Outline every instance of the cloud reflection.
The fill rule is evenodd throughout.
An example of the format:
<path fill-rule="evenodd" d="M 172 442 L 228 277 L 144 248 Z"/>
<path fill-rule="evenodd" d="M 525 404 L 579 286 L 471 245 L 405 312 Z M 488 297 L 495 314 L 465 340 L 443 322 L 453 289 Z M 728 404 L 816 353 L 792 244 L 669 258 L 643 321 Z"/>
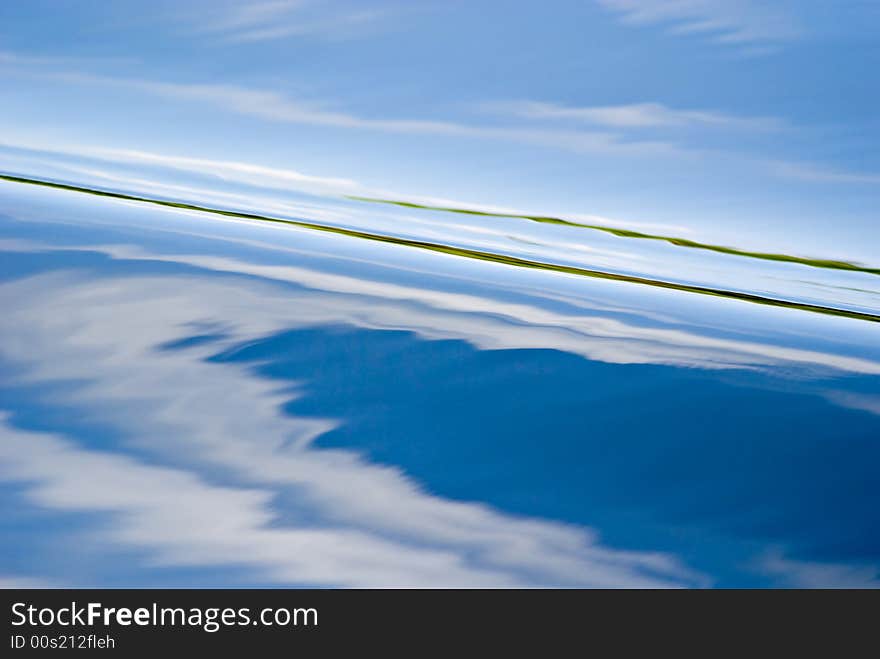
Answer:
<path fill-rule="evenodd" d="M 880 374 L 880 363 L 870 350 L 851 351 L 866 324 L 802 314 L 798 324 L 787 310 L 757 308 L 715 317 L 710 299 L 694 309 L 672 297 L 660 313 L 633 288 L 480 264 L 451 276 L 446 256 L 414 259 L 409 251 L 361 245 L 361 241 L 233 221 L 205 221 L 199 214 L 88 201 L 80 225 L 66 233 L 59 226 L 39 222 L 47 210 L 23 212 L 24 221 L 10 223 L 0 247 L 9 257 L 13 278 L 0 285 L 0 357 L 3 377 L 27 402 L 8 405 L 0 430 L 0 473 L 38 510 L 92 515 L 89 550 L 97 555 L 136 552 L 122 579 L 134 579 L 145 570 L 161 570 L 149 583 L 162 583 L 162 570 L 214 568 L 210 583 L 226 580 L 222 571 L 244 570 L 246 583 L 372 586 L 702 586 L 713 581 L 667 549 L 652 551 L 650 542 L 636 552 L 605 541 L 590 527 L 513 514 L 477 501 L 454 500 L 431 492 L 400 467 L 378 464 L 354 449 L 321 447 L 315 442 L 347 419 L 289 414 L 290 401 L 310 396 L 310 383 L 266 379 L 254 362 L 215 359 L 289 330 L 340 325 L 370 329 L 407 330 L 422 339 L 459 339 L 481 350 L 530 348 L 553 349 L 608 363 L 664 364 L 714 370 L 760 370 L 802 379 Z M 57 428 L 29 427 L 21 416 L 29 401 L 70 416 Z M 48 566 L 46 577 L 70 584 L 82 576 L 62 559 Z M 102 207 L 116 220 L 125 206 L 125 229 L 103 225 Z M 106 429 L 102 440 L 77 420 Z M 64 531 L 47 527 L 41 534 L 63 538 Z M 784 329 L 774 323 L 779 313 L 787 313 Z M 733 303 L 719 299 L 718 314 Z M 764 565 L 761 574 L 781 578 Z"/>
<path fill-rule="evenodd" d="M 82 278 L 48 275 L 3 285 L 0 295 L 12 311 L 0 321 L 3 358 L 24 370 L 19 383 L 80 382 L 63 396 L 65 403 L 116 429 L 127 450 L 119 453 L 92 449 L 73 439 L 16 429 L 4 418 L 1 445 L 4 478 L 24 482 L 29 500 L 36 505 L 66 511 L 111 513 L 114 521 L 103 534 L 110 544 L 148 549 L 150 565 L 243 565 L 255 569 L 255 578 L 277 583 L 426 586 L 523 586 L 543 584 L 602 586 L 672 586 L 705 584 L 705 579 L 661 553 L 620 551 L 604 546 L 590 530 L 504 514 L 479 503 L 457 502 L 430 495 L 395 468 L 372 464 L 351 451 L 314 448 L 311 441 L 334 422 L 282 415 L 278 407 L 288 396 L 241 366 L 204 362 L 208 348 L 161 352 L 156 347 L 188 337 L 194 323 L 259 314 L 255 301 L 264 300 L 264 313 L 272 314 L 275 299 L 225 281 L 156 277 Z M 286 491 L 308 515 L 279 507 L 277 497 Z M 229 474 L 227 484 L 214 483 L 218 467 Z M 145 462 L 128 452 L 134 448 L 153 457 Z M 235 343 L 247 341 L 248 335 L 235 335 Z"/>

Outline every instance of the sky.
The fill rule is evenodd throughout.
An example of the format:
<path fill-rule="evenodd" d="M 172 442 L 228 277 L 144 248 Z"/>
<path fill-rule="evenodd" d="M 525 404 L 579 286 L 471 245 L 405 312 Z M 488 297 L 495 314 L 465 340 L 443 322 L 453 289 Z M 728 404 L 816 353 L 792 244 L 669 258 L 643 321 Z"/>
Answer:
<path fill-rule="evenodd" d="M 465 205 L 501 207 L 562 216 L 595 215 L 621 223 L 668 225 L 690 238 L 741 247 L 853 260 L 876 266 L 880 247 L 875 210 L 880 207 L 880 94 L 871 74 L 880 68 L 880 1 L 612 0 L 517 3 L 478 0 L 349 2 L 310 0 L 77 1 L 34 0 L 0 4 L 0 145 L 108 158 L 119 166 L 136 161 L 171 168 L 216 172 L 217 179 L 261 178 L 314 184 L 325 195 L 370 191 L 403 199 L 444 199 Z"/>

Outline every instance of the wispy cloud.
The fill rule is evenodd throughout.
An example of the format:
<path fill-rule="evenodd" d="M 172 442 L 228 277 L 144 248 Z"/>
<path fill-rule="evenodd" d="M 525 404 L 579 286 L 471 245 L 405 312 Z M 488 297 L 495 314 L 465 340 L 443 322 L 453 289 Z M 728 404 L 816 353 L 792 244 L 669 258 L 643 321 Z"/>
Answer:
<path fill-rule="evenodd" d="M 89 145 L 45 145 L 0 143 L 0 169 L 36 178 L 51 178 L 97 188 L 109 185 L 132 194 L 157 195 L 204 205 L 247 209 L 253 212 L 284 215 L 294 212 L 325 221 L 354 221 L 350 211 L 332 207 L 328 198 L 312 203 L 288 194 L 292 191 L 331 197 L 347 195 L 384 199 L 398 199 L 427 206 L 467 209 L 516 217 L 540 214 L 545 211 L 416 194 L 406 191 L 373 187 L 354 179 L 307 174 L 287 168 L 271 167 L 261 164 Z M 577 222 L 656 233 L 688 234 L 691 230 L 687 226 L 667 223 L 643 222 L 584 213 L 570 213 L 565 217 Z M 569 239 L 563 244 L 555 244 L 556 255 L 563 250 L 589 249 L 595 262 L 597 250 Z M 465 231 L 483 233 L 486 228 L 467 223 L 463 225 L 456 224 L 457 238 Z M 266 195 L 251 189 L 234 192 L 227 183 L 273 192 L 285 193 L 280 197 Z M 219 186 L 210 182 L 182 183 L 180 172 L 187 181 L 207 176 L 225 184 Z M 369 210 L 369 220 L 365 228 L 374 227 L 379 211 L 374 207 Z M 637 257 L 629 251 L 618 255 L 631 261 Z M 538 237 L 532 235 L 529 240 L 533 248 Z M 500 232 L 507 237 L 511 235 L 509 227 Z M 411 224 L 419 222 L 414 218 L 408 218 Z M 542 244 L 554 244 L 544 239 Z"/>
<path fill-rule="evenodd" d="M 184 171 L 213 175 L 221 179 L 263 187 L 304 190 L 311 192 L 325 192 L 351 194 L 365 190 L 361 185 L 350 179 L 307 175 L 294 170 L 262 166 L 256 164 L 233 161 L 196 158 L 122 149 L 107 149 L 101 148 L 93 150 L 94 155 L 117 161 L 161 166 Z"/>
<path fill-rule="evenodd" d="M 245 293 L 235 293 L 242 322 L 256 336 L 297 326 L 342 324 L 392 330 L 404 329 L 431 339 L 463 340 L 482 350 L 542 348 L 580 355 L 590 360 L 616 364 L 661 364 L 704 369 L 781 369 L 804 378 L 833 372 L 880 376 L 880 360 L 848 356 L 839 352 L 782 347 L 742 327 L 742 338 L 729 339 L 681 329 L 682 316 L 643 316 L 663 325 L 652 327 L 621 321 L 607 310 L 640 315 L 645 313 L 630 298 L 622 299 L 616 291 L 608 298 L 596 297 L 589 302 L 586 313 L 548 311 L 542 302 L 554 298 L 580 307 L 585 301 L 579 296 L 539 296 L 522 303 L 507 302 L 490 296 L 453 293 L 378 280 L 335 274 L 327 270 L 285 265 L 261 265 L 230 257 L 192 254 L 179 250 L 167 254 L 123 245 L 65 244 L 62 249 L 101 252 L 116 260 L 165 261 L 234 276 L 246 275 L 311 291 L 320 291 L 331 298 L 313 313 L 304 313 L 310 301 L 285 289 L 280 299 L 272 293 L 258 304 L 244 303 Z M 4 250 L 52 251 L 56 247 L 42 241 L 16 245 L 7 241 L 2 244 Z M 275 243 L 261 242 L 261 246 L 286 251 Z M 207 238 L 217 234 L 211 229 L 197 235 Z M 292 316 L 278 310 L 294 308 Z M 338 250 L 332 251 L 334 258 L 340 258 Z"/>
<path fill-rule="evenodd" d="M 213 19 L 209 17 L 205 24 L 205 30 L 221 32 L 262 28 L 271 24 L 281 18 L 287 18 L 301 9 L 305 3 L 301 0 L 273 0 L 269 1 L 235 4 L 229 6 L 215 5 L 215 10 L 218 15 Z"/>
<path fill-rule="evenodd" d="M 0 51 L 0 65 L 19 65 L 23 66 L 38 65 L 54 65 L 67 63 L 71 63 L 73 60 L 69 58 L 60 58 L 48 56 L 34 56 L 26 54 L 16 53 L 4 51 Z"/>
<path fill-rule="evenodd" d="M 205 34 L 215 36 L 227 42 L 256 42 L 276 40 L 291 37 L 312 35 L 337 38 L 357 35 L 374 26 L 388 14 L 388 10 L 336 3 L 317 3 L 306 0 L 269 0 L 249 3 L 213 3 L 207 8 L 206 15 L 199 14 L 192 31 L 197 34 Z"/>
<path fill-rule="evenodd" d="M 873 565 L 850 565 L 796 560 L 787 557 L 777 550 L 769 553 L 758 561 L 758 570 L 764 574 L 778 578 L 785 587 L 806 588 L 852 588 L 856 589 L 867 588 L 880 588 L 880 568 Z"/>
<path fill-rule="evenodd" d="M 163 353 L 155 348 L 185 338 L 207 318 L 224 318 L 232 307 L 242 312 L 243 327 L 226 327 L 231 347 L 261 338 L 284 317 L 294 317 L 296 325 L 307 327 L 326 314 L 339 314 L 349 299 L 281 287 L 165 277 L 123 278 L 102 282 L 75 276 L 46 275 L 0 286 L 0 293 L 15 301 L 14 312 L 0 317 L 0 351 L 5 357 L 23 342 L 54 342 L 46 351 L 19 355 L 25 379 L 31 382 L 56 382 L 78 374 L 86 379 L 65 402 L 120 429 L 135 415 L 144 422 L 120 440 L 150 453 L 150 460 L 141 461 L 122 446 L 100 449 L 82 444 L 80 438 L 19 430 L 0 411 L 0 479 L 22 481 L 28 500 L 35 506 L 65 512 L 87 511 L 112 516 L 97 536 L 103 541 L 98 551 L 136 547 L 149 552 L 149 561 L 126 566 L 246 566 L 261 580 L 274 583 L 364 586 L 508 586 L 555 585 L 655 587 L 706 584 L 706 579 L 666 553 L 617 549 L 603 543 L 593 529 L 513 515 L 483 504 L 457 501 L 429 493 L 399 468 L 377 464 L 350 450 L 318 448 L 313 440 L 337 425 L 337 420 L 294 416 L 280 412 L 291 393 L 237 365 L 208 362 L 200 348 Z M 60 317 L 47 324 L 44 303 L 63 301 Z M 33 290 L 54 290 L 47 299 L 32 296 Z M 109 315 L 122 314 L 110 329 Z"/>
<path fill-rule="evenodd" d="M 0 574 L 0 590 L 15 589 L 44 589 L 56 587 L 58 586 L 43 579 L 24 576 L 4 574 Z"/>
<path fill-rule="evenodd" d="M 782 176 L 811 182 L 824 183 L 880 184 L 880 173 L 874 172 L 857 172 L 828 168 L 807 163 L 777 162 L 772 164 L 772 168 L 777 174 Z"/>
<path fill-rule="evenodd" d="M 846 391 L 829 391 L 826 395 L 827 399 L 836 404 L 851 409 L 861 410 L 873 414 L 880 415 L 880 396 Z"/>
<path fill-rule="evenodd" d="M 277 122 L 402 134 L 464 137 L 512 142 L 579 152 L 637 156 L 654 155 L 681 155 L 685 152 L 673 143 L 657 140 L 632 140 L 615 132 L 601 131 L 543 129 L 468 124 L 459 122 L 402 118 L 366 117 L 351 113 L 329 109 L 323 105 L 290 97 L 276 91 L 247 88 L 235 85 L 175 83 L 117 78 L 76 73 L 47 74 L 54 79 L 75 84 L 88 84 L 118 87 L 178 101 L 196 102 L 209 105 L 220 110 Z"/>
<path fill-rule="evenodd" d="M 517 101 L 513 102 L 492 104 L 489 108 L 525 118 L 547 120 L 569 120 L 603 126 L 618 128 L 699 127 L 718 127 L 755 130 L 773 130 L 781 128 L 785 124 L 781 120 L 771 117 L 742 117 L 715 111 L 676 109 L 657 102 L 650 102 L 616 105 L 571 107 L 551 103 L 531 101 Z"/>
<path fill-rule="evenodd" d="M 93 57 L 42 55 L 7 51 L 0 51 L 0 66 L 9 67 L 15 69 L 24 69 L 50 67 L 66 67 L 123 64 L 132 62 L 131 58 L 123 57 Z"/>
<path fill-rule="evenodd" d="M 802 36 L 803 30 L 793 15 L 778 3 L 770 3 L 753 0 L 596 0 L 600 5 L 618 14 L 625 23 L 633 25 L 651 25 L 658 24 L 666 27 L 669 33 L 677 35 L 703 35 L 715 43 L 731 45 L 754 52 L 758 49 L 772 48 Z"/>

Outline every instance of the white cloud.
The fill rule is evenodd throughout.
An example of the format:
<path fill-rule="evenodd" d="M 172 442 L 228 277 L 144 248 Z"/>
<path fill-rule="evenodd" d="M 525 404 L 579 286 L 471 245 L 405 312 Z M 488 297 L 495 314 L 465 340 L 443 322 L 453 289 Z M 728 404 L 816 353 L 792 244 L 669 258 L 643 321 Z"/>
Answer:
<path fill-rule="evenodd" d="M 221 32 L 265 27 L 302 9 L 305 3 L 301 0 L 269 0 L 260 2 L 234 3 L 230 5 L 217 2 L 213 3 L 214 16 L 210 15 L 204 19 L 204 30 Z"/>
<path fill-rule="evenodd" d="M 146 463 L 124 455 L 84 449 L 56 435 L 16 430 L 0 415 L 0 479 L 26 482 L 25 490 L 32 504 L 54 510 L 114 514 L 109 527 L 95 529 L 91 535 L 94 546 L 103 541 L 115 548 L 136 547 L 152 551 L 148 566 L 246 566 L 259 571 L 257 579 L 280 582 L 360 586 L 391 584 L 413 586 L 445 583 L 481 586 L 513 586 L 517 582 L 487 571 L 468 570 L 454 552 L 410 547 L 353 529 L 280 525 L 271 505 L 272 490 L 212 485 L 192 471 Z M 67 577 L 77 581 L 78 574 Z"/>
<path fill-rule="evenodd" d="M 683 329 L 688 321 L 679 317 L 653 318 L 654 326 L 628 323 L 605 311 L 639 312 L 615 287 L 606 301 L 594 290 L 588 301 L 558 293 L 552 298 L 584 310 L 580 313 L 550 311 L 539 302 L 549 294 L 510 280 L 509 288 L 535 296 L 533 302 L 510 302 L 476 294 L 455 293 L 289 265 L 258 264 L 226 256 L 190 254 L 178 251 L 159 253 L 125 245 L 64 245 L 65 250 L 97 251 L 119 260 L 168 261 L 226 274 L 244 274 L 301 287 L 312 292 L 302 297 L 289 291 L 275 295 L 269 288 L 256 297 L 245 289 L 227 296 L 241 300 L 237 315 L 243 333 L 264 334 L 288 327 L 339 324 L 414 332 L 428 339 L 462 339 L 481 349 L 554 349 L 609 363 L 663 364 L 710 369 L 781 369 L 803 377 L 835 371 L 880 376 L 880 361 L 838 353 L 787 347 L 765 340 L 750 324 L 740 338 L 725 338 Z M 51 246 L 33 242 L 18 244 L 7 241 L 1 245 L 6 250 L 53 250 Z M 251 246 L 287 251 L 271 236 L 246 243 Z M 345 259 L 335 239 L 326 253 Z M 309 249 L 310 254 L 324 254 L 314 243 Z M 297 313 L 289 315 L 280 310 L 295 306 Z M 208 229 L 204 237 L 218 235 L 214 229 Z M 271 233 L 289 230 L 265 227 Z M 234 218 L 210 221 L 237 222 Z M 426 263 L 424 273 L 434 272 Z"/>
<path fill-rule="evenodd" d="M 175 23 L 183 20 L 190 23 L 190 34 L 214 36 L 227 43 L 246 43 L 270 41 L 291 37 L 314 36 L 328 38 L 347 38 L 361 35 L 366 31 L 371 31 L 389 15 L 388 10 L 373 7 L 365 8 L 357 3 L 329 2 L 317 2 L 306 0 L 267 0 L 256 2 L 222 2 L 214 0 L 196 12 L 175 12 Z"/>
<path fill-rule="evenodd" d="M 880 566 L 872 565 L 853 565 L 796 560 L 787 557 L 777 550 L 767 554 L 757 562 L 757 569 L 763 574 L 779 579 L 784 586 L 797 588 L 872 589 L 880 588 Z"/>
<path fill-rule="evenodd" d="M 345 199 L 333 199 L 341 194 L 385 199 L 397 199 L 432 206 L 468 209 L 518 217 L 543 214 L 536 211 L 445 198 L 429 197 L 370 187 L 350 179 L 309 175 L 297 171 L 249 163 L 82 145 L 59 150 L 57 145 L 44 145 L 39 149 L 20 144 L 0 144 L 0 168 L 25 176 L 60 180 L 98 189 L 110 187 L 127 193 L 154 198 L 163 198 L 221 209 L 240 209 L 247 212 L 284 217 L 300 217 L 337 226 L 359 227 L 370 231 L 383 230 L 391 234 L 399 233 L 404 226 L 409 236 L 446 244 L 472 238 L 474 246 L 499 252 L 519 248 L 527 241 L 531 256 L 550 259 L 566 254 L 580 258 L 587 252 L 594 266 L 612 268 L 645 260 L 638 253 L 608 245 L 598 247 L 585 244 L 571 237 L 555 240 L 535 227 L 521 226 L 516 230 L 511 223 L 491 221 L 476 223 L 459 215 L 413 212 L 386 205 L 358 206 Z M 565 217 L 576 222 L 645 231 L 686 235 L 691 229 L 680 225 L 640 222 L 587 214 L 567 213 Z M 224 183 L 242 184 L 259 189 L 240 190 Z M 295 192 L 320 195 L 322 199 L 305 198 Z M 203 176 L 219 178 L 225 185 L 218 185 Z"/>
<path fill-rule="evenodd" d="M 0 51 L 0 64 L 22 65 L 26 66 L 35 65 L 45 65 L 70 64 L 71 60 L 64 58 L 38 56 L 34 56 L 18 53 Z"/>
<path fill-rule="evenodd" d="M 812 182 L 823 183 L 866 184 L 872 185 L 880 184 L 880 173 L 874 173 L 870 172 L 862 173 L 829 168 L 807 163 L 781 162 L 774 162 L 769 164 L 776 174 L 789 178 Z"/>
<path fill-rule="evenodd" d="M 319 222 L 341 224 L 351 216 L 341 208 L 341 202 L 333 203 L 328 199 L 311 201 L 291 192 L 300 189 L 312 194 L 329 193 L 328 188 L 308 184 L 286 183 L 280 176 L 273 187 L 273 179 L 268 176 L 259 180 L 260 187 L 267 188 L 266 194 L 251 192 L 233 192 L 209 182 L 202 186 L 170 182 L 175 179 L 162 172 L 158 176 L 151 172 L 144 172 L 140 175 L 126 171 L 124 166 L 133 162 L 122 158 L 114 158 L 106 151 L 107 161 L 95 164 L 79 158 L 72 162 L 54 156 L 49 159 L 4 158 L 0 147 L 0 166 L 19 175 L 61 180 L 97 189 L 113 188 L 134 195 L 143 195 L 150 198 L 164 198 L 192 204 L 227 209 L 237 209 L 260 214 L 308 217 Z M 185 169 L 181 162 L 180 169 L 192 174 L 215 173 L 210 169 L 206 171 Z M 238 183 L 251 183 L 247 178 L 233 179 L 228 171 L 230 179 Z M 272 194 L 273 189 L 283 191 L 289 194 Z M 63 152 L 53 152 L 62 157 Z"/>
<path fill-rule="evenodd" d="M 78 66 L 131 63 L 131 59 L 122 57 L 92 57 L 40 55 L 6 51 L 0 51 L 0 66 L 8 66 L 18 68 L 32 68 L 70 66 Z"/>
<path fill-rule="evenodd" d="M 590 529 L 507 514 L 480 503 L 454 501 L 427 493 L 399 469 L 371 463 L 352 451 L 315 448 L 312 441 L 337 423 L 332 419 L 301 418 L 282 413 L 281 404 L 309 389 L 301 382 L 298 394 L 254 374 L 248 366 L 204 361 L 214 347 L 161 352 L 156 347 L 186 337 L 206 322 L 221 323 L 226 347 L 256 340 L 277 329 L 321 323 L 328 313 L 338 318 L 355 299 L 306 291 L 299 293 L 265 284 L 174 276 L 87 278 L 70 273 L 33 277 L 0 286 L 5 312 L 0 319 L 0 353 L 19 368 L 18 383 L 78 381 L 77 386 L 55 400 L 119 432 L 119 446 L 101 450 L 81 446 L 68 438 L 16 429 L 0 422 L 0 477 L 21 483 L 33 505 L 64 511 L 88 511 L 113 515 L 94 537 L 120 549 L 134 547 L 148 550 L 147 566 L 246 566 L 255 571 L 255 578 L 277 583 L 427 586 L 524 586 L 542 584 L 600 586 L 662 586 L 703 585 L 706 581 L 667 554 L 618 550 L 604 546 Z M 292 511 L 276 501 L 286 493 L 298 502 Z M 147 451 L 149 460 L 135 458 Z"/>
<path fill-rule="evenodd" d="M 289 211 L 292 198 L 279 199 L 232 192 L 229 186 L 202 188 L 182 184 L 180 172 L 262 189 L 288 192 L 295 191 L 330 196 L 380 194 L 349 178 L 313 175 L 282 167 L 271 167 L 253 163 L 87 145 L 65 146 L 37 144 L 0 143 L 0 165 L 7 171 L 25 175 L 31 171 L 36 178 L 57 177 L 87 186 L 112 184 L 129 193 L 139 192 L 150 196 L 167 195 L 181 201 L 201 200 L 208 205 L 229 207 L 229 203 L 255 211 L 270 208 Z M 313 205 L 309 209 L 320 216 L 326 205 L 320 208 Z"/>
<path fill-rule="evenodd" d="M 335 419 L 299 418 L 281 412 L 283 402 L 308 392 L 307 381 L 285 391 L 240 365 L 204 361 L 212 351 L 261 339 L 278 331 L 331 324 L 410 330 L 427 339 L 460 338 L 482 349 L 553 348 L 607 362 L 675 364 L 715 369 L 772 367 L 800 375 L 830 369 L 880 374 L 880 364 L 867 359 L 773 345 L 755 334 L 721 339 L 684 330 L 680 318 L 635 325 L 603 310 L 591 288 L 583 299 L 566 299 L 565 286 L 554 286 L 554 299 L 567 302 L 567 311 L 553 310 L 540 303 L 551 294 L 506 276 L 504 285 L 535 298 L 534 303 L 496 296 L 450 292 L 295 266 L 252 263 L 221 255 L 154 252 L 131 246 L 64 244 L 62 248 L 103 252 L 113 258 L 171 262 L 224 273 L 213 276 L 91 276 L 69 272 L 27 278 L 0 285 L 0 355 L 16 365 L 16 383 L 78 383 L 55 396 L 67 407 L 121 433 L 117 452 L 83 447 L 65 437 L 26 432 L 0 423 L 0 470 L 4 478 L 22 482 L 32 504 L 56 510 L 107 513 L 112 521 L 98 538 L 115 547 L 146 549 L 145 566 L 245 566 L 264 582 L 357 585 L 704 585 L 707 581 L 666 554 L 624 551 L 605 546 L 591 529 L 513 516 L 478 503 L 453 501 L 428 493 L 399 469 L 374 464 L 350 451 L 315 448 L 314 439 L 338 423 Z M 212 346 L 160 353 L 155 347 L 187 337 L 207 322 L 227 337 Z M 257 229 L 250 239 L 284 250 L 278 229 Z M 284 494 L 294 494 L 309 523 L 276 502 Z M 625 292 L 612 286 L 609 294 L 622 311 L 627 305 Z M 815 571 L 801 571 L 791 578 L 816 579 Z M 147 462 L 136 458 L 129 448 L 151 454 Z M 213 220 L 205 231 L 222 236 Z M 239 273 L 262 278 L 242 283 Z M 34 243 L 21 249 L 54 249 Z M 217 482 L 216 468 L 229 476 Z"/>
<path fill-rule="evenodd" d="M 554 120 L 571 120 L 616 128 L 696 127 L 717 127 L 752 130 L 771 130 L 780 128 L 784 124 L 780 120 L 768 117 L 743 117 L 712 111 L 675 109 L 659 103 L 651 102 L 605 106 L 570 107 L 549 103 L 530 101 L 512 102 L 512 103 L 493 104 L 489 107 L 514 115 L 531 119 Z"/>
<path fill-rule="evenodd" d="M 620 15 L 625 23 L 633 25 L 648 25 L 659 24 L 667 27 L 670 33 L 681 35 L 702 34 L 717 43 L 731 45 L 746 49 L 764 49 L 798 38 L 803 35 L 803 30 L 796 19 L 783 3 L 772 3 L 755 0 L 596 0 L 600 5 Z"/>
<path fill-rule="evenodd" d="M 31 589 L 54 588 L 59 586 L 43 579 L 17 575 L 0 574 L 0 590 L 11 589 Z"/>
<path fill-rule="evenodd" d="M 495 140 L 553 148 L 576 152 L 639 156 L 652 155 L 679 155 L 686 153 L 670 142 L 655 140 L 629 140 L 610 132 L 574 130 L 548 130 L 476 125 L 457 122 L 400 118 L 364 117 L 356 114 L 328 109 L 322 105 L 290 97 L 276 91 L 245 88 L 237 85 L 173 83 L 126 79 L 75 73 L 44 74 L 53 79 L 73 84 L 102 85 L 126 89 L 179 101 L 203 103 L 224 111 L 276 122 L 401 134 L 458 137 Z"/>
<path fill-rule="evenodd" d="M 307 175 L 293 170 L 269 167 L 248 163 L 233 161 L 186 157 L 133 150 L 99 148 L 90 151 L 96 155 L 123 162 L 162 166 L 174 169 L 213 175 L 222 179 L 264 187 L 275 187 L 281 189 L 292 189 L 318 192 L 322 191 L 343 194 L 354 194 L 365 191 L 361 185 L 350 179 Z"/>
<path fill-rule="evenodd" d="M 841 391 L 829 391 L 826 395 L 827 399 L 840 406 L 863 411 L 878 415 L 880 415 L 880 396 L 853 392 Z"/>

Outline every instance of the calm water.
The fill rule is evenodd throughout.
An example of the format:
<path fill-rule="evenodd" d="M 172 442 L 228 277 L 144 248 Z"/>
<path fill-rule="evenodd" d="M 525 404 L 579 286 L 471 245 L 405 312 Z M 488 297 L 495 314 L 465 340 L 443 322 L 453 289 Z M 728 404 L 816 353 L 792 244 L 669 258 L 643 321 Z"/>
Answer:
<path fill-rule="evenodd" d="M 880 586 L 880 291 L 876 266 L 811 258 L 778 259 L 779 249 L 724 252 L 713 244 L 675 244 L 661 228 L 635 236 L 523 217 L 480 216 L 352 199 L 301 196 L 273 204 L 178 189 L 93 187 L 139 200 L 4 180 L 0 186 L 0 574 L 35 585 L 602 586 Z M 9 176 L 33 178 L 22 149 L 2 153 Z M 75 183 L 59 167 L 39 179 Z M 156 204 L 169 199 L 209 208 L 200 210 Z M 263 216 L 264 220 L 216 213 L 212 208 Z"/>
<path fill-rule="evenodd" d="M 880 70 L 880 2 L 812 0 L 552 0 L 548 2 L 353 0 L 31 0 L 0 5 L 0 586 L 880 586 L 880 89 L 866 72 Z"/>

